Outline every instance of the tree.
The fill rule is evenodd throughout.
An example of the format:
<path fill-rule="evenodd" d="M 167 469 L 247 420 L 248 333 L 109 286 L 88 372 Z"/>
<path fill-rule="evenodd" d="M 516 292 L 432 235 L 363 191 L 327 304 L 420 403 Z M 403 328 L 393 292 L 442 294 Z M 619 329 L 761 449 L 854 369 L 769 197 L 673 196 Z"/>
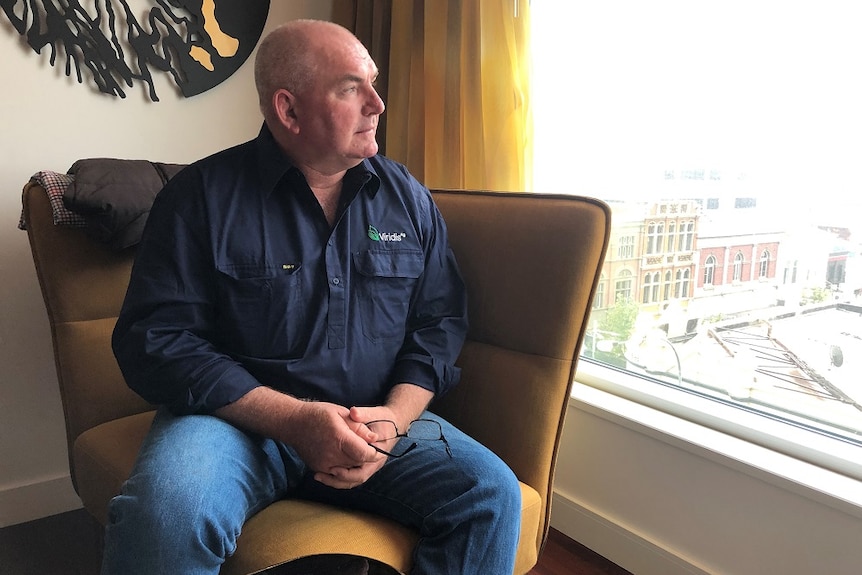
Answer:
<path fill-rule="evenodd" d="M 638 305 L 632 298 L 625 298 L 616 301 L 613 307 L 609 308 L 599 323 L 599 328 L 602 332 L 615 334 L 615 339 L 620 342 L 625 341 L 630 337 L 638 315 Z"/>
<path fill-rule="evenodd" d="M 624 349 L 623 342 L 627 341 L 631 335 L 637 319 L 639 308 L 637 303 L 632 298 L 623 298 L 617 300 L 612 307 L 608 309 L 604 316 L 600 320 L 598 326 L 599 331 L 603 334 L 612 335 L 609 339 L 614 342 L 613 349 L 608 354 L 624 361 Z M 608 363 L 617 363 L 612 361 Z"/>

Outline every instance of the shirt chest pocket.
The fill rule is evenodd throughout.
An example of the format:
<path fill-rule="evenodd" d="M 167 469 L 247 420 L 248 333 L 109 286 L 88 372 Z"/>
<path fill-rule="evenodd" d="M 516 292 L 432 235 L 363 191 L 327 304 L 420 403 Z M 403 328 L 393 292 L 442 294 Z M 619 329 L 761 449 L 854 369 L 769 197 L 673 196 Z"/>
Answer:
<path fill-rule="evenodd" d="M 424 256 L 422 250 L 376 251 L 370 250 L 356 253 L 353 258 L 356 275 L 358 302 L 363 332 L 366 337 L 373 341 L 379 341 L 404 338 L 411 298 L 415 286 L 424 269 Z"/>
<path fill-rule="evenodd" d="M 304 323 L 305 307 L 302 303 L 303 291 L 299 263 L 288 268 L 283 267 L 237 264 L 226 264 L 218 267 L 218 314 L 216 320 L 218 335 L 231 353 L 258 358 L 283 358 L 294 357 L 301 352 L 304 336 L 302 327 Z"/>

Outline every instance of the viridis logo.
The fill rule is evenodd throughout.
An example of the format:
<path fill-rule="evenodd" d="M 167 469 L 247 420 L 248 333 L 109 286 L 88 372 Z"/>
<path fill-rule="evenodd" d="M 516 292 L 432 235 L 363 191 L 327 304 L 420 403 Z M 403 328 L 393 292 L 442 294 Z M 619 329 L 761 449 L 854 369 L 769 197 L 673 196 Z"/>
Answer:
<path fill-rule="evenodd" d="M 391 233 L 387 232 L 379 232 L 373 225 L 369 225 L 367 233 L 368 237 L 374 241 L 382 241 L 386 242 L 391 241 L 400 242 L 406 237 L 406 233 L 402 232 Z"/>

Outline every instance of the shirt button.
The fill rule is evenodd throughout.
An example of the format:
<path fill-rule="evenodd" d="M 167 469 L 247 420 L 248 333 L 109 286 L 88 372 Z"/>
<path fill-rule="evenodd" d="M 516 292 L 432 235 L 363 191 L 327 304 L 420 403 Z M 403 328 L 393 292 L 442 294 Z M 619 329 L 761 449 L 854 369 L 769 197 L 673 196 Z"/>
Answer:
<path fill-rule="evenodd" d="M 337 278 L 333 278 L 332 281 L 333 285 L 337 285 L 336 286 L 340 284 L 340 279 L 336 277 Z"/>

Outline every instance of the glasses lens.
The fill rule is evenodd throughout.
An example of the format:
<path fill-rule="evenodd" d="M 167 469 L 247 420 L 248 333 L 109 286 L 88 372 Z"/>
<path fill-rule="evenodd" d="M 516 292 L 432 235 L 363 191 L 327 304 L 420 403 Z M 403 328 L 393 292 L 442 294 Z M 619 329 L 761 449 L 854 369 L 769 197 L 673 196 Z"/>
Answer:
<path fill-rule="evenodd" d="M 378 436 L 378 441 L 383 441 L 395 438 L 398 435 L 396 425 L 391 421 L 382 420 L 368 423 L 367 427 Z"/>
<path fill-rule="evenodd" d="M 432 420 L 417 420 L 412 422 L 408 430 L 407 435 L 410 439 L 425 440 L 439 440 L 442 436 L 442 431 L 439 423 Z"/>

